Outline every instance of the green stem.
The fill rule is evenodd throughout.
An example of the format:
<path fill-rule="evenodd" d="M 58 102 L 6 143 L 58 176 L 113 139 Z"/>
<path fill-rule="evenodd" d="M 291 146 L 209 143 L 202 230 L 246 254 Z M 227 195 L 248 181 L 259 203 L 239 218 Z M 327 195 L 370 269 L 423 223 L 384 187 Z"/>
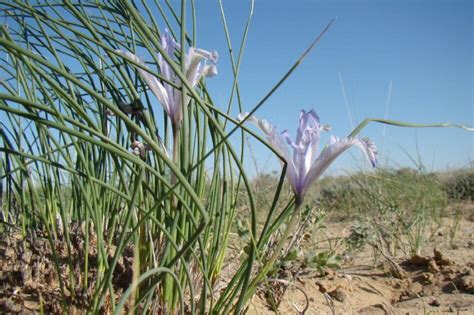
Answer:
<path fill-rule="evenodd" d="M 172 127 L 173 137 L 173 151 L 172 153 L 173 157 L 173 161 L 177 169 L 179 169 L 179 162 L 180 158 L 179 153 L 179 144 L 180 146 L 179 139 L 179 126 L 175 124 L 174 123 Z M 176 175 L 172 170 L 171 177 L 171 187 L 173 187 L 176 183 L 177 177 L 176 179 Z M 173 193 L 172 205 L 175 210 L 177 209 L 177 201 L 175 196 Z"/>
<path fill-rule="evenodd" d="M 262 268 L 255 278 L 254 278 L 249 286 L 249 289 L 244 299 L 246 301 L 252 296 L 258 284 L 267 274 L 269 272 L 280 255 L 281 250 L 285 244 L 287 239 L 293 231 L 297 224 L 301 208 L 303 204 L 303 199 L 297 196 L 296 197 L 295 208 L 293 213 L 288 224 L 285 229 L 282 236 L 273 253 L 270 258 Z"/>
<path fill-rule="evenodd" d="M 171 308 L 173 314 L 175 306 L 175 291 L 177 288 L 172 278 L 167 274 L 164 279 L 163 285 L 164 293 L 164 301 L 167 307 Z M 170 229 L 172 234 L 171 236 L 173 241 L 179 244 L 177 232 L 177 227 L 179 219 L 178 208 L 178 202 L 177 197 L 175 193 L 173 193 L 171 201 L 171 209 L 175 216 L 171 223 Z M 172 154 L 173 162 L 179 170 L 179 159 L 180 161 L 179 150 L 180 145 L 179 142 L 179 126 L 172 121 L 173 145 L 173 149 Z M 170 246 L 165 252 L 164 256 L 168 264 L 168 260 L 176 254 L 175 250 L 172 247 L 170 243 L 166 246 Z M 172 188 L 177 182 L 176 174 L 172 172 L 171 175 L 171 182 Z M 172 267 L 169 268 L 173 269 Z"/>

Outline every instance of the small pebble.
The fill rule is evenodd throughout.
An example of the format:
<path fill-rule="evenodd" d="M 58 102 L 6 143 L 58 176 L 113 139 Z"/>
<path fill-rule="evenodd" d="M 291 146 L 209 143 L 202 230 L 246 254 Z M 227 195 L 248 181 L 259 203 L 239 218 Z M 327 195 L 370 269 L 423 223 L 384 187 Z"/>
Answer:
<path fill-rule="evenodd" d="M 342 303 L 347 299 L 347 294 L 339 288 L 331 292 L 329 292 L 329 295 L 336 300 Z"/>
<path fill-rule="evenodd" d="M 428 304 L 435 307 L 438 307 L 442 304 L 436 299 L 434 299 Z"/>

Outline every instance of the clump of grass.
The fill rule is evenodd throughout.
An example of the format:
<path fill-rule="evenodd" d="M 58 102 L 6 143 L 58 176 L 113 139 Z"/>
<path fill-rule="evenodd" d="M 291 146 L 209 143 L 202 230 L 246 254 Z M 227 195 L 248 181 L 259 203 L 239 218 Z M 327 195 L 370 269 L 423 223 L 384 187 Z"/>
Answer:
<path fill-rule="evenodd" d="M 58 282 L 62 311 L 68 314 L 67 299 L 79 292 L 87 292 L 87 312 L 143 312 L 153 305 L 158 312 L 183 312 L 186 307 L 192 313 L 213 309 L 215 284 L 219 280 L 235 209 L 238 191 L 243 191 L 249 200 L 254 200 L 242 167 L 242 153 L 230 146 L 225 129 L 228 113 L 215 108 L 203 81 L 197 81 L 194 87 L 188 82 L 185 59 L 188 49 L 194 46 L 196 34 L 194 13 L 187 28 L 186 12 L 196 10 L 184 1 L 178 11 L 170 4 L 148 3 L 134 4 L 128 1 L 101 2 L 85 4 L 79 1 L 49 4 L 16 1 L 1 4 L 0 9 L 6 22 L 0 29 L 0 65 L 3 76 L 0 82 L 0 110 L 2 117 L 0 136 L 3 232 L 19 228 L 24 236 L 41 231 L 49 240 Z M 184 104 L 179 122 L 171 120 L 170 111 L 164 111 L 137 69 L 144 65 L 125 57 L 120 51 L 137 53 L 151 65 L 149 75 L 182 96 Z M 112 279 L 117 266 L 124 257 L 133 259 L 133 274 L 124 291 L 114 286 Z M 78 244 L 83 247 L 79 262 L 61 261 L 53 240 L 61 240 L 69 253 Z M 160 39 L 166 27 L 181 48 L 168 55 Z M 164 62 L 171 68 L 176 80 L 166 82 Z M 81 227 L 76 231 L 81 242 L 71 243 L 71 225 Z M 240 287 L 224 306 L 233 306 Z M 94 281 L 89 280 L 92 266 L 97 269 Z M 253 264 L 253 257 L 243 264 L 247 268 Z M 256 212 L 251 201 L 251 215 Z M 115 248 L 111 258 L 108 248 Z"/>
<path fill-rule="evenodd" d="M 330 214 L 334 213 L 338 217 L 352 218 L 359 221 L 358 225 L 353 226 L 354 238 L 354 246 L 359 247 L 369 238 L 360 227 L 369 226 L 376 231 L 385 248 L 392 254 L 400 245 L 404 251 L 412 255 L 420 254 L 426 241 L 425 236 L 434 233 L 441 223 L 441 218 L 448 203 L 448 199 L 442 183 L 436 174 L 426 174 L 417 170 L 405 168 L 396 170 L 380 169 L 372 174 L 356 174 L 348 177 L 329 179 L 322 183 L 321 196 L 317 199 L 320 206 L 325 208 Z M 407 239 L 402 241 L 401 234 Z"/>
<path fill-rule="evenodd" d="M 373 227 L 367 222 L 357 222 L 350 227 L 350 233 L 346 241 L 347 246 L 349 251 L 352 252 L 362 249 L 365 245 L 373 243 L 376 239 L 376 232 Z"/>
<path fill-rule="evenodd" d="M 474 171 L 471 169 L 467 170 L 461 170 L 446 174 L 443 182 L 445 191 L 450 199 L 457 201 L 474 201 Z"/>

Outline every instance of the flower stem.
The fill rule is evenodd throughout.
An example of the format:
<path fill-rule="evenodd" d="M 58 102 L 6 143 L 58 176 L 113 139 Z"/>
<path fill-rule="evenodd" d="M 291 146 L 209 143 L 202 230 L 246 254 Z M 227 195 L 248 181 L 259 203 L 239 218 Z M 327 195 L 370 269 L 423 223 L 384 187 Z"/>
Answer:
<path fill-rule="evenodd" d="M 177 125 L 173 124 L 172 128 L 173 132 L 173 153 L 172 151 L 173 157 L 173 161 L 175 165 L 179 167 L 179 128 Z M 171 187 L 172 187 L 176 184 L 177 178 L 176 180 L 176 175 L 173 171 L 171 174 Z M 176 211 L 177 207 L 177 200 L 175 194 L 173 194 L 172 201 L 172 206 Z"/>
<path fill-rule="evenodd" d="M 300 197 L 296 196 L 295 208 L 289 222 L 284 231 L 283 234 L 272 255 L 270 258 L 261 269 L 257 275 L 253 280 L 249 286 L 249 289 L 245 298 L 246 302 L 252 295 L 256 288 L 258 283 L 267 275 L 280 255 L 280 252 L 286 242 L 287 239 L 296 226 L 298 221 L 300 211 L 303 201 Z"/>

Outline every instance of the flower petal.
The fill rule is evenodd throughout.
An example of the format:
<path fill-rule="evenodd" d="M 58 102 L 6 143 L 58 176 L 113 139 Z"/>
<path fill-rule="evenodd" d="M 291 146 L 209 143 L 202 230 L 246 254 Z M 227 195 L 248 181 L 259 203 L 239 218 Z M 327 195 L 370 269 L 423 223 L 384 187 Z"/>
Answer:
<path fill-rule="evenodd" d="M 295 193 L 299 194 L 304 184 L 304 180 L 306 175 L 305 166 L 305 153 L 304 149 L 297 148 L 293 147 L 294 144 L 290 137 L 288 132 L 286 130 L 281 133 L 283 137 L 287 143 L 291 145 L 293 148 L 293 156 L 292 160 L 295 170 L 296 176 L 295 174 L 296 180 L 293 186 Z"/>
<path fill-rule="evenodd" d="M 298 146 L 302 144 L 306 144 L 311 142 L 311 137 L 316 137 L 315 141 L 319 140 L 319 136 L 321 128 L 319 120 L 319 117 L 312 108 L 307 114 L 304 110 L 301 111 L 300 116 L 299 127 L 297 131 L 297 136 L 294 143 Z"/>
<path fill-rule="evenodd" d="M 321 176 L 334 161 L 339 156 L 346 150 L 352 146 L 355 145 L 364 151 L 373 165 L 375 165 L 377 153 L 375 146 L 372 141 L 367 139 L 349 138 L 338 138 L 334 136 L 331 136 L 330 143 L 321 153 L 309 171 L 304 184 L 303 193 L 304 194 L 312 183 Z"/>
<path fill-rule="evenodd" d="M 162 35 L 160 39 L 161 39 L 161 43 L 163 47 L 171 58 L 173 58 L 175 50 L 180 48 L 180 44 L 176 42 L 176 41 L 170 33 L 167 27 L 165 30 Z"/>
<path fill-rule="evenodd" d="M 212 52 L 212 53 L 202 49 L 191 47 L 189 50 L 186 60 L 186 78 L 191 84 L 193 88 L 197 85 L 202 75 L 209 76 L 205 74 L 213 73 L 217 74 L 217 70 L 215 64 L 218 59 L 218 55 L 216 51 Z M 209 60 L 213 64 L 214 68 L 210 71 L 201 65 L 201 60 Z"/>
<path fill-rule="evenodd" d="M 170 103 L 170 97 L 165 87 L 161 84 L 157 78 L 148 72 L 140 68 L 136 67 L 139 73 L 142 78 L 147 84 L 162 105 L 169 116 L 173 116 L 173 109 Z M 116 52 L 128 58 L 138 64 L 146 68 L 148 68 L 142 60 L 136 55 L 130 52 L 118 50 Z"/>
<path fill-rule="evenodd" d="M 216 65 L 212 64 L 213 65 L 206 65 L 203 70 L 202 72 L 202 76 L 207 77 L 212 77 L 218 74 Z"/>
<path fill-rule="evenodd" d="M 163 48 L 171 59 L 173 59 L 175 51 L 179 46 L 167 29 L 166 28 L 161 37 L 161 44 Z M 171 81 L 174 81 L 174 73 L 168 63 L 166 62 L 161 54 L 158 54 L 158 62 L 162 76 Z"/>
<path fill-rule="evenodd" d="M 172 59 L 174 58 L 175 52 L 180 46 L 169 32 L 167 27 L 161 36 L 161 44 L 167 55 Z M 162 54 L 158 54 L 158 63 L 160 70 L 161 75 L 167 80 L 171 82 L 176 82 L 176 76 L 169 63 L 164 59 Z M 167 91 L 168 97 L 171 103 L 170 105 L 173 106 L 173 110 L 176 111 L 177 105 L 173 100 L 175 99 L 175 95 L 177 90 L 171 85 L 166 82 L 163 82 L 163 85 Z"/>
<path fill-rule="evenodd" d="M 322 131 L 326 128 L 320 125 L 319 118 L 315 111 L 311 110 L 308 112 L 301 110 L 299 124 L 296 138 L 294 142 L 291 139 L 288 134 L 284 134 L 288 143 L 294 148 L 293 157 L 293 161 L 298 171 L 298 175 L 299 181 L 298 186 L 298 190 L 301 191 L 304 185 L 305 179 L 318 153 L 318 147 L 321 129 Z"/>
<path fill-rule="evenodd" d="M 259 119 L 253 115 L 247 118 L 248 121 L 252 122 L 258 126 L 266 136 L 269 143 L 275 151 L 279 153 L 284 159 L 288 165 L 286 173 L 286 176 L 291 186 L 296 193 L 299 185 L 298 182 L 298 177 L 297 170 L 294 164 L 287 146 L 285 139 L 285 132 L 279 134 L 277 131 L 275 126 L 270 124 L 267 120 Z M 238 115 L 237 119 L 240 121 L 244 120 L 249 114 L 247 111 Z"/>
<path fill-rule="evenodd" d="M 210 61 L 215 64 L 218 60 L 218 56 L 219 58 L 217 51 L 210 52 L 202 49 L 196 48 L 194 48 L 195 52 L 196 53 L 200 55 L 204 58 Z"/>
<path fill-rule="evenodd" d="M 375 145 L 371 140 L 367 138 L 362 138 L 364 139 L 357 139 L 358 141 L 354 144 L 356 145 L 366 153 L 366 155 L 373 167 L 376 167 L 377 163 L 377 157 L 378 153 Z"/>
<path fill-rule="evenodd" d="M 240 121 L 244 120 L 246 117 L 248 122 L 249 121 L 257 125 L 268 138 L 274 131 L 274 126 L 273 126 L 267 121 L 263 119 L 259 119 L 256 117 L 252 115 L 248 118 L 249 114 L 248 112 L 243 112 L 238 115 L 237 118 Z"/>
<path fill-rule="evenodd" d="M 288 180 L 290 185 L 298 195 L 300 187 L 299 179 L 296 166 L 291 158 L 291 156 L 284 138 L 282 134 L 278 134 L 276 131 L 268 138 L 269 142 L 276 150 L 285 160 L 288 166 L 287 167 L 286 176 Z"/>
<path fill-rule="evenodd" d="M 186 77 L 189 82 L 193 88 L 197 85 L 198 73 L 201 60 L 204 58 L 202 54 L 197 53 L 195 48 L 191 47 L 188 52 L 188 54 L 186 60 Z"/>

